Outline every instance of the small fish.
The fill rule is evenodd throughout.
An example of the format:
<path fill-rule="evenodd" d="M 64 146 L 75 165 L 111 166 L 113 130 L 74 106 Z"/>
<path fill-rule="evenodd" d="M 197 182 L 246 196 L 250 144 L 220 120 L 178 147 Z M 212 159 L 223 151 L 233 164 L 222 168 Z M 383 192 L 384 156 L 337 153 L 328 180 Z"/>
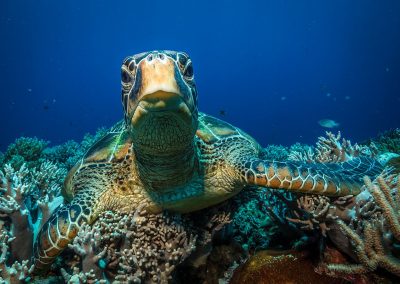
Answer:
<path fill-rule="evenodd" d="M 225 110 L 220 110 L 219 113 L 221 116 L 225 116 L 226 114 Z"/>
<path fill-rule="evenodd" d="M 283 96 L 281 98 L 282 101 L 286 100 L 286 98 L 287 97 Z"/>
<path fill-rule="evenodd" d="M 323 120 L 319 120 L 318 123 L 321 126 L 327 128 L 334 128 L 339 126 L 340 124 L 333 120 L 329 119 L 321 119 Z"/>

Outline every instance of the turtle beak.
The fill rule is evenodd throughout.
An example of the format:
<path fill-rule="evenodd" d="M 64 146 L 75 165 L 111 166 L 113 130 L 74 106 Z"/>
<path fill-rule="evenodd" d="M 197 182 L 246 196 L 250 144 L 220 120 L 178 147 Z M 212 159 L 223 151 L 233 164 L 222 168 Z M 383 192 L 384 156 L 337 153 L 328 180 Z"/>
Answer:
<path fill-rule="evenodd" d="M 164 54 L 159 52 L 155 52 L 149 54 L 141 63 L 139 67 L 140 69 L 141 79 L 139 92 L 137 97 L 139 105 L 143 108 L 149 111 L 165 111 L 177 109 L 183 101 L 183 96 L 176 80 L 175 68 L 176 66 L 172 59 L 168 57 Z"/>

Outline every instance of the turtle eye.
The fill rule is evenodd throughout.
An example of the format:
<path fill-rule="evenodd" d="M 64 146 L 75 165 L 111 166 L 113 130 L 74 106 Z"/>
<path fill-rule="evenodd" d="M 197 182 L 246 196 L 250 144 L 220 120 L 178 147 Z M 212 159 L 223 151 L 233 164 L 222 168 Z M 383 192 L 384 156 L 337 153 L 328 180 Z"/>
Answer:
<path fill-rule="evenodd" d="M 188 61 L 187 56 L 183 55 L 185 54 L 179 53 L 178 52 L 177 58 L 179 65 L 183 68 L 184 68 L 187 62 Z"/>
<path fill-rule="evenodd" d="M 126 84 L 130 83 L 131 81 L 131 76 L 128 71 L 123 68 L 121 70 L 121 81 Z"/>
<path fill-rule="evenodd" d="M 128 67 L 129 71 L 132 73 L 135 71 L 136 67 L 136 65 L 134 61 L 130 62 L 130 63 Z"/>
<path fill-rule="evenodd" d="M 189 62 L 186 67 L 184 71 L 184 77 L 190 79 L 193 77 L 193 67 L 191 62 Z"/>

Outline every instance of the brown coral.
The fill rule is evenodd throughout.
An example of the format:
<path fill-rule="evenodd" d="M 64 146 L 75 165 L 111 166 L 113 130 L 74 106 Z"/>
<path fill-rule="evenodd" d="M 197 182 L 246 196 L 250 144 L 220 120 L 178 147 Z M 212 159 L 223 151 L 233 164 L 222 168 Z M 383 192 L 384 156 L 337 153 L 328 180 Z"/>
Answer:
<path fill-rule="evenodd" d="M 391 175 L 380 175 L 373 183 L 367 176 L 365 179 L 366 188 L 373 198 L 364 203 L 365 208 L 359 207 L 356 217 L 349 224 L 339 219 L 337 222 L 344 235 L 351 240 L 357 257 L 358 264 L 331 264 L 327 265 L 327 270 L 336 273 L 351 274 L 364 273 L 376 270 L 378 266 L 400 277 L 400 259 L 393 252 L 395 246 L 400 240 L 400 204 L 399 192 L 400 188 L 399 176 Z"/>

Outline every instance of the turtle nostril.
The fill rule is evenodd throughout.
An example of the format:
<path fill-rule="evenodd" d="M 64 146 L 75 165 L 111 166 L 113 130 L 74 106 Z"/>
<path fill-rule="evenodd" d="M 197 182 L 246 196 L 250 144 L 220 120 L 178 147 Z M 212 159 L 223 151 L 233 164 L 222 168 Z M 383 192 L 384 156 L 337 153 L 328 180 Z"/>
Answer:
<path fill-rule="evenodd" d="M 160 53 L 159 52 L 158 56 L 160 60 L 164 60 L 165 57 L 164 54 Z"/>
<path fill-rule="evenodd" d="M 153 54 L 151 54 L 147 56 L 147 60 L 150 61 L 154 60 L 153 59 Z"/>

